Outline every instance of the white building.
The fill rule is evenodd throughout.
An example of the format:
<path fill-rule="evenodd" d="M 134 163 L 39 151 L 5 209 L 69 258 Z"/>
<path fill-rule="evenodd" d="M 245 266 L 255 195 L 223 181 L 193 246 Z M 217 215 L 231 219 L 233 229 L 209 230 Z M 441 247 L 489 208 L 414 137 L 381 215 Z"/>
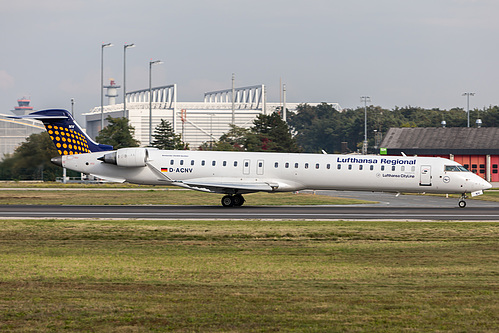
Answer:
<path fill-rule="evenodd" d="M 36 120 L 18 119 L 7 118 L 13 115 L 4 114 L 0 114 L 0 160 L 3 160 L 6 154 L 10 154 L 14 153 L 15 149 L 23 143 L 31 134 L 44 132 L 45 128 L 41 122 Z M 17 116 L 28 114 L 33 111 L 33 107 L 30 106 L 30 100 L 26 98 L 22 98 L 18 100 L 18 105 L 11 111 Z"/>
<path fill-rule="evenodd" d="M 139 140 L 142 146 L 147 146 L 149 142 L 149 127 L 151 118 L 153 134 L 156 127 L 163 118 L 171 123 L 176 133 L 181 134 L 184 142 L 189 143 L 190 149 L 196 149 L 205 142 L 216 140 L 230 129 L 230 125 L 234 117 L 234 124 L 241 127 L 251 127 L 256 116 L 261 113 L 268 114 L 283 108 L 281 103 L 266 103 L 265 85 L 260 85 L 238 88 L 234 88 L 234 102 L 232 102 L 232 89 L 209 92 L 205 93 L 203 102 L 181 102 L 177 100 L 177 84 L 152 88 L 152 100 L 149 99 L 149 88 L 126 93 L 126 104 L 131 125 L 135 128 L 135 139 Z M 104 118 L 104 126 L 108 125 L 105 120 L 108 116 L 115 117 L 124 117 L 123 104 L 105 105 L 101 114 L 101 107 L 95 107 L 89 113 L 85 114 L 87 132 L 92 138 L 96 137 L 101 129 L 101 119 Z M 285 103 L 285 110 L 294 111 L 298 105 L 304 103 Z M 336 103 L 329 103 L 339 110 L 342 108 Z M 152 117 L 149 116 L 150 102 L 152 107 Z M 310 105 L 316 105 L 320 103 L 306 103 Z"/>

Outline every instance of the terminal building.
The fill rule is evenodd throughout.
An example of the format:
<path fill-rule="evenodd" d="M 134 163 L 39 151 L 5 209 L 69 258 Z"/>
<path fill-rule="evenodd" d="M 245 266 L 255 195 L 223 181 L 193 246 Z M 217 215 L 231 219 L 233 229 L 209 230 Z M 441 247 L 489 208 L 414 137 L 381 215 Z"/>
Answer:
<path fill-rule="evenodd" d="M 31 134 L 45 132 L 45 128 L 42 123 L 36 120 L 18 119 L 7 118 L 13 115 L 0 114 L 0 160 L 3 160 L 6 154 L 10 154 L 14 153 L 15 149 L 23 143 Z M 11 112 L 19 116 L 28 114 L 33 112 L 33 107 L 30 106 L 30 100 L 26 98 L 18 99 L 18 105 Z"/>
<path fill-rule="evenodd" d="M 126 93 L 126 114 L 124 110 L 124 103 L 114 104 L 117 96 L 116 89 L 120 87 L 112 81 L 107 87 L 108 105 L 103 106 L 102 111 L 100 106 L 93 108 L 90 112 L 85 114 L 87 133 L 94 139 L 101 129 L 101 119 L 104 118 L 104 126 L 107 125 L 106 117 L 128 117 L 131 125 L 135 128 L 135 138 L 144 146 L 149 145 L 149 111 L 151 105 L 152 111 L 152 134 L 162 119 L 169 121 L 176 133 L 181 135 L 184 142 L 188 143 L 190 148 L 195 150 L 204 143 L 217 140 L 220 136 L 229 130 L 232 123 L 240 127 L 251 127 L 258 114 L 270 114 L 277 110 L 294 111 L 298 105 L 304 103 L 286 103 L 284 98 L 283 103 L 267 102 L 265 85 L 257 85 L 217 91 L 206 92 L 202 101 L 198 102 L 187 102 L 177 101 L 178 89 L 176 84 L 158 87 L 151 89 L 151 97 L 148 89 L 139 90 Z M 329 103 L 339 110 L 341 110 L 339 103 Z M 320 103 L 306 103 L 310 105 L 317 105 Z"/>
<path fill-rule="evenodd" d="M 428 156 L 442 157 L 454 160 L 459 163 L 472 172 L 480 176 L 488 181 L 495 182 L 499 182 L 499 128 L 493 127 L 482 127 L 478 128 L 462 127 L 448 128 L 442 127 L 440 128 L 391 128 L 385 136 L 380 146 L 389 155 L 400 155 L 403 153 L 407 155 Z"/>

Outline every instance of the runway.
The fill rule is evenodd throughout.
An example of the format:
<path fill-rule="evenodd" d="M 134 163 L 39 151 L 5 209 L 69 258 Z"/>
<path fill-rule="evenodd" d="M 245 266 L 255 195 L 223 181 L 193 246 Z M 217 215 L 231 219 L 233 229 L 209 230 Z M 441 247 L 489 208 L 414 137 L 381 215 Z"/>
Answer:
<path fill-rule="evenodd" d="M 301 220 L 422 220 L 499 221 L 499 207 L 494 207 L 440 208 L 400 207 L 364 207 L 356 206 L 352 207 L 324 206 L 246 206 L 235 208 L 225 208 L 217 206 L 86 206 L 0 206 L 0 218 L 74 218 L 97 219 L 228 219 L 278 219 Z"/>

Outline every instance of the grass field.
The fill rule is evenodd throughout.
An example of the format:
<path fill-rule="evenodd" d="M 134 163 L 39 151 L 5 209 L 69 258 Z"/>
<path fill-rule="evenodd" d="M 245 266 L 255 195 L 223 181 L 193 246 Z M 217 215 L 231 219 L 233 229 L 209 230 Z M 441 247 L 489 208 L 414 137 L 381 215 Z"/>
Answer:
<path fill-rule="evenodd" d="M 221 195 L 188 190 L 149 189 L 144 191 L 140 190 L 132 190 L 112 189 L 87 191 L 83 190 L 16 190 L 0 191 L 0 205 L 79 205 L 220 205 Z M 317 205 L 326 204 L 330 205 L 367 203 L 367 201 L 355 199 L 339 198 L 322 195 L 315 195 L 311 193 L 259 193 L 243 195 L 248 205 Z"/>
<path fill-rule="evenodd" d="M 234 221 L 166 221 L 0 220 L 0 330 L 15 332 L 64 331 L 134 332 L 153 331 L 201 332 L 438 332 L 497 332 L 499 328 L 499 223 L 406 222 Z"/>

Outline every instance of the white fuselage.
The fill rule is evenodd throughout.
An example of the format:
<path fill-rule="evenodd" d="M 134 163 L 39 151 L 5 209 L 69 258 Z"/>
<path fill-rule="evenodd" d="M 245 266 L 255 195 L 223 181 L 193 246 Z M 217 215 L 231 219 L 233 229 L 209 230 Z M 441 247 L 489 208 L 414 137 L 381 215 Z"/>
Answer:
<path fill-rule="evenodd" d="M 134 148 L 146 150 L 145 161 L 134 161 L 122 166 L 104 162 L 97 159 L 110 152 L 102 152 L 62 156 L 63 167 L 98 176 L 132 183 L 156 185 L 161 184 L 169 184 L 220 193 L 247 193 L 261 191 L 294 191 L 306 189 L 412 192 L 447 193 L 459 193 L 472 192 L 490 188 L 490 184 L 478 176 L 468 171 L 446 171 L 446 166 L 461 166 L 456 162 L 444 158 L 424 157 L 404 157 L 364 155 L 306 154 L 201 151 L 169 151 L 146 148 Z M 191 184 L 208 184 L 203 186 Z"/>

